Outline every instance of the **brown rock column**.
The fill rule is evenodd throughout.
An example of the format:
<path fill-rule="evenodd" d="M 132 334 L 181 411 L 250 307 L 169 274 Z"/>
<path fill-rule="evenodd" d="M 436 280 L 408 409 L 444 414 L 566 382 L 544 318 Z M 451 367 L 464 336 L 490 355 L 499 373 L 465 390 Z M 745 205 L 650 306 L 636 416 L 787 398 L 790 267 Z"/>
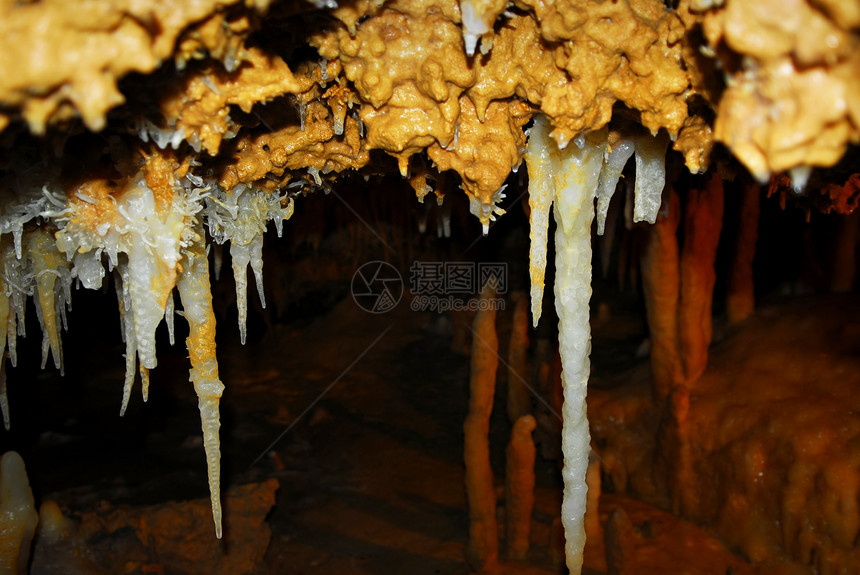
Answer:
<path fill-rule="evenodd" d="M 858 232 L 860 225 L 860 210 L 856 210 L 850 214 L 836 216 L 838 223 L 834 257 L 834 263 L 830 281 L 830 291 L 837 293 L 848 293 L 853 289 L 856 277 L 856 248 Z"/>
<path fill-rule="evenodd" d="M 693 382 L 699 378 L 707 366 L 708 350 L 712 337 L 712 307 L 713 291 L 716 275 L 714 266 L 722 225 L 724 199 L 722 178 L 715 172 L 710 175 L 704 190 L 691 189 L 688 193 L 685 212 L 685 234 L 683 251 L 680 263 L 680 274 L 679 341 L 685 381 Z"/>
<path fill-rule="evenodd" d="M 665 194 L 669 205 L 668 213 L 659 215 L 655 225 L 648 227 L 648 240 L 642 259 L 642 282 L 651 342 L 651 359 L 653 384 L 655 399 L 662 404 L 675 384 L 683 379 L 678 342 L 679 263 L 677 229 L 680 219 L 680 201 L 673 189 L 669 188 Z"/>
<path fill-rule="evenodd" d="M 508 359 L 507 416 L 512 423 L 516 423 L 521 417 L 531 413 L 531 394 L 525 383 L 527 372 L 527 352 L 529 343 L 528 334 L 528 307 L 529 301 L 524 292 L 516 292 L 512 298 L 514 305 L 512 328 L 509 342 Z"/>
<path fill-rule="evenodd" d="M 506 513 L 506 535 L 508 558 L 521 560 L 527 557 L 530 543 L 529 539 L 534 497 L 535 475 L 534 470 L 536 451 L 532 436 L 537 423 L 532 415 L 524 415 L 517 420 L 512 430 L 511 437 L 506 452 L 506 476 L 505 491 Z"/>
<path fill-rule="evenodd" d="M 473 322 L 473 340 L 472 347 L 469 410 L 464 424 L 465 446 L 464 453 L 466 489 L 470 516 L 469 539 L 466 549 L 466 557 L 473 568 L 480 573 L 495 573 L 498 569 L 498 540 L 496 510 L 496 496 L 493 474 L 490 462 L 488 437 L 490 418 L 493 405 L 498 363 L 498 341 L 495 324 L 496 312 L 490 305 L 480 305 Z M 488 304 L 495 292 L 490 288 L 485 288 L 481 294 L 481 299 Z"/>
<path fill-rule="evenodd" d="M 728 291 L 726 300 L 728 321 L 733 325 L 741 322 L 754 313 L 754 298 L 753 263 L 758 235 L 758 225 L 760 213 L 760 200 L 761 190 L 759 185 L 753 182 L 745 182 L 742 189 L 741 209 L 739 225 L 735 249 L 728 281 Z"/>

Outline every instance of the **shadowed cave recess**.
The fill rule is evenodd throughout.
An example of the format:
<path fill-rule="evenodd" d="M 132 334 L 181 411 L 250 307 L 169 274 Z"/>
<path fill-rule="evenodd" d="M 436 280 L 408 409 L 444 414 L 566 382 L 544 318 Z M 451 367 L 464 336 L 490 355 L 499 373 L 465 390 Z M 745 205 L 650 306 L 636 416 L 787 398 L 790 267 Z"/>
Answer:
<path fill-rule="evenodd" d="M 123 2 L 0 0 L 0 496 L 0 574 L 291 573 L 593 573 L 836 574 L 860 572 L 860 418 L 860 301 L 857 296 L 860 106 L 860 3 L 847 0 L 558 0 L 384 0 Z"/>

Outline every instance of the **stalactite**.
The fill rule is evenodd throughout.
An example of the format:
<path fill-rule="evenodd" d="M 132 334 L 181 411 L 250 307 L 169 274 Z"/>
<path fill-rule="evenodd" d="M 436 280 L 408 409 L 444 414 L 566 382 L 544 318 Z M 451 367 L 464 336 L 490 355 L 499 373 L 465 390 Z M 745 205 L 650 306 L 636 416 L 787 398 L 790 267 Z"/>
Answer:
<path fill-rule="evenodd" d="M 666 194 L 667 210 L 648 230 L 648 240 L 642 259 L 642 281 L 651 345 L 651 361 L 652 381 L 655 397 L 661 404 L 667 398 L 672 387 L 683 380 L 678 335 L 678 307 L 680 295 L 680 282 L 678 240 L 676 234 L 680 219 L 680 200 L 673 188 L 667 187 Z"/>
<path fill-rule="evenodd" d="M 613 145 L 607 150 L 605 161 L 601 175 L 600 184 L 598 191 L 596 214 L 598 235 L 603 235 L 611 200 L 614 194 L 623 170 L 635 148 L 634 143 L 629 140 L 621 140 Z"/>
<path fill-rule="evenodd" d="M 250 261 L 250 246 L 246 245 L 239 245 L 233 241 L 230 248 L 232 266 L 235 285 L 238 314 L 238 324 L 240 336 L 240 341 L 243 346 L 246 342 L 247 326 L 247 267 Z"/>
<path fill-rule="evenodd" d="M 728 280 L 726 306 L 729 324 L 735 324 L 740 323 L 754 312 L 753 262 L 755 255 L 759 221 L 761 188 L 757 183 L 750 181 L 743 184 L 741 195 L 740 220 L 732 262 Z"/>
<path fill-rule="evenodd" d="M 514 307 L 511 334 L 509 342 L 508 355 L 507 401 L 507 414 L 512 425 L 521 417 L 531 413 L 531 394 L 525 383 L 527 372 L 527 352 L 529 343 L 528 332 L 528 300 L 524 293 L 518 292 L 513 295 Z"/>
<path fill-rule="evenodd" d="M 636 182 L 635 180 L 633 222 L 645 221 L 651 224 L 655 223 L 661 204 L 662 193 L 665 186 L 665 161 L 668 138 L 664 132 L 655 137 L 647 136 L 638 136 L 634 138 L 635 150 Z"/>
<path fill-rule="evenodd" d="M 124 192 L 121 196 L 118 211 L 124 216 L 127 236 L 123 249 L 128 257 L 129 292 L 138 357 L 141 365 L 149 370 L 157 366 L 155 350 L 155 332 L 164 315 L 167 299 L 176 282 L 176 265 L 180 255 L 180 238 L 185 225 L 185 215 L 182 204 L 184 199 L 175 194 L 169 207 L 163 210 L 157 210 L 155 195 L 142 181 Z"/>
<path fill-rule="evenodd" d="M 172 289 L 166 302 L 164 319 L 168 329 L 169 343 L 172 347 L 175 343 L 174 319 L 175 311 L 175 305 Z"/>
<path fill-rule="evenodd" d="M 716 278 L 715 261 L 722 226 L 723 206 L 723 181 L 720 175 L 714 171 L 709 177 L 704 189 L 691 189 L 687 196 L 685 211 L 684 245 L 680 261 L 680 305 L 678 315 L 680 349 L 685 381 L 690 382 L 697 380 L 706 369 L 708 352 L 712 337 L 712 307 L 713 291 Z"/>
<path fill-rule="evenodd" d="M 203 431 L 213 517 L 217 536 L 220 540 L 222 533 L 222 514 L 220 496 L 220 451 L 219 432 L 220 424 L 219 405 L 224 386 L 219 378 L 215 339 L 216 322 L 212 305 L 208 259 L 206 255 L 205 234 L 202 223 L 198 221 L 197 225 L 188 230 L 189 236 L 181 264 L 182 270 L 176 282 L 186 319 L 189 325 L 189 335 L 186 342 L 191 364 L 190 379 L 197 393 Z"/>
<path fill-rule="evenodd" d="M 58 251 L 52 233 L 42 227 L 26 233 L 24 237 L 25 256 L 32 261 L 38 304 L 36 308 L 43 334 L 42 351 L 42 369 L 46 365 L 49 349 L 54 361 L 55 367 L 63 371 L 62 355 L 57 310 L 63 306 L 64 297 L 57 293 L 58 286 L 56 281 L 71 283 L 71 274 L 68 262 Z"/>
<path fill-rule="evenodd" d="M 0 411 L 2 415 L 5 429 L 8 431 L 11 423 L 9 409 L 6 376 L 6 351 L 7 331 L 9 323 L 10 308 L 8 288 L 3 273 L 0 273 Z"/>
<path fill-rule="evenodd" d="M 556 162 L 551 153 L 552 149 L 549 145 L 551 126 L 544 116 L 537 116 L 529 134 L 526 157 L 529 178 L 530 234 L 530 255 L 531 307 L 534 327 L 537 327 L 540 318 L 544 291 L 549 220 L 549 214 L 555 195 L 555 185 L 552 175 Z"/>
<path fill-rule="evenodd" d="M 469 409 L 464 425 L 465 444 L 464 457 L 466 472 L 465 478 L 470 520 L 469 539 L 465 552 L 472 567 L 481 573 L 492 573 L 498 570 L 498 542 L 495 485 L 490 461 L 488 433 L 491 413 L 493 405 L 498 364 L 498 341 L 495 323 L 496 311 L 492 305 L 481 305 L 474 318 L 471 364 Z M 481 302 L 488 304 L 495 291 L 490 287 L 485 287 L 481 294 Z"/>
<path fill-rule="evenodd" d="M 531 519 L 534 502 L 535 474 L 534 469 L 536 452 L 532 435 L 537 423 L 532 415 L 525 415 L 516 420 L 512 430 L 510 440 L 506 450 L 506 480 L 505 484 L 506 526 L 506 537 L 508 558 L 520 560 L 526 559 L 530 544 Z"/>
<path fill-rule="evenodd" d="M 131 298 L 129 292 L 129 278 L 128 267 L 123 263 L 118 268 L 115 279 L 119 304 L 119 308 L 122 327 L 122 332 L 126 347 L 125 356 L 125 373 L 120 412 L 120 416 L 124 415 L 127 409 L 137 372 L 137 340 L 134 336 L 133 318 L 131 310 Z"/>
<path fill-rule="evenodd" d="M 562 157 L 556 179 L 557 192 L 554 213 L 557 224 L 555 240 L 556 254 L 555 304 L 559 320 L 559 346 L 562 363 L 562 377 L 564 393 L 562 447 L 564 458 L 564 496 L 562 506 L 562 521 L 565 528 L 567 565 L 571 573 L 578 574 L 582 567 L 585 538 L 584 519 L 587 488 L 585 482 L 590 443 L 585 397 L 590 368 L 590 342 L 589 303 L 591 295 L 591 228 L 594 215 L 594 204 L 606 141 L 606 131 L 586 134 L 584 146 L 571 145 Z"/>

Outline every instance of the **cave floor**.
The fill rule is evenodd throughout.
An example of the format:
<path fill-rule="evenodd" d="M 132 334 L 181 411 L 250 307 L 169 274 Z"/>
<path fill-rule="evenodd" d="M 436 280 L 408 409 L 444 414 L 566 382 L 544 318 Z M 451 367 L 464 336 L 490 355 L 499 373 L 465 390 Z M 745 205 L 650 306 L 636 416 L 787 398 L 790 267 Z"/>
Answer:
<path fill-rule="evenodd" d="M 275 506 L 268 518 L 273 537 L 259 573 L 465 574 L 471 572 L 463 558 L 468 529 L 462 458 L 462 424 L 466 412 L 469 372 L 469 356 L 452 350 L 452 336 L 471 325 L 467 314 L 442 317 L 410 311 L 403 303 L 392 313 L 376 315 L 365 313 L 348 297 L 323 317 L 270 328 L 241 347 L 233 325 L 221 319 L 219 349 L 221 376 L 228 388 L 222 400 L 222 489 L 276 477 L 280 485 Z M 72 518 L 103 505 L 152 505 L 166 501 L 209 497 L 195 395 L 187 379 L 187 361 L 183 348 L 159 344 L 160 367 L 153 371 L 148 405 L 142 403 L 137 386 L 125 418 L 117 417 L 123 376 L 122 349 L 108 335 L 66 339 L 67 373 L 63 379 L 49 369 L 28 386 L 23 375 L 33 370 L 12 370 L 9 383 L 13 417 L 12 446 L 24 454 L 37 502 L 53 498 Z M 561 504 L 561 480 L 556 462 L 537 457 L 537 485 L 529 561 L 504 563 L 502 573 L 564 573 L 557 546 L 552 545 L 552 523 Z M 642 336 L 638 318 L 615 319 L 615 329 L 595 325 L 595 347 L 614 345 L 626 371 Z M 504 415 L 504 386 L 500 384 L 491 425 L 491 457 L 501 502 L 505 447 L 510 427 Z M 641 515 L 642 507 L 609 494 L 606 509 L 623 506 Z M 499 316 L 500 344 L 505 350 L 511 320 Z M 37 349 L 19 359 L 24 366 L 38 363 Z M 596 378 L 599 382 L 604 361 L 596 354 Z M 603 554 L 599 545 L 589 550 L 592 559 Z M 703 541 L 709 538 L 703 531 L 695 536 Z"/>

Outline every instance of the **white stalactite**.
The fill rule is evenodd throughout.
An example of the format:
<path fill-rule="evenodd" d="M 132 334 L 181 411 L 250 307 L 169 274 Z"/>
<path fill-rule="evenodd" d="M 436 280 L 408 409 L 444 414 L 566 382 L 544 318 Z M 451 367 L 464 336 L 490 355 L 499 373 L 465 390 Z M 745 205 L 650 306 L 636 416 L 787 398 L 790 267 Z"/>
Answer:
<path fill-rule="evenodd" d="M 562 362 L 562 377 L 564 393 L 562 446 L 564 455 L 562 521 L 565 529 L 567 565 L 571 574 L 578 575 L 582 568 L 585 539 L 584 519 L 587 495 L 586 475 L 590 450 L 590 438 L 585 403 L 590 366 L 589 302 L 591 294 L 591 228 L 595 212 L 594 205 L 604 161 L 607 137 L 605 129 L 577 139 L 575 144 L 561 151 L 550 135 L 548 123 L 539 116 L 530 134 L 527 158 L 530 182 L 532 236 L 531 257 L 533 314 L 538 318 L 540 299 L 535 300 L 536 289 L 535 280 L 544 281 L 547 221 L 543 216 L 551 202 L 555 202 L 554 215 L 556 222 L 556 275 L 554 288 L 556 309 L 559 319 L 559 346 Z M 622 169 L 613 164 L 605 171 L 611 174 Z"/>
<path fill-rule="evenodd" d="M 250 261 L 250 249 L 249 245 L 241 245 L 235 242 L 231 243 L 230 250 L 236 293 L 236 297 L 238 312 L 238 324 L 240 336 L 240 341 L 243 346 L 246 342 L 247 308 L 247 267 Z"/>
<path fill-rule="evenodd" d="M 138 357 L 141 365 L 148 369 L 156 368 L 155 333 L 164 315 L 168 296 L 176 283 L 176 265 L 180 257 L 180 241 L 185 224 L 185 202 L 178 189 L 166 213 L 158 213 L 153 192 L 142 180 L 120 196 L 118 211 L 126 221 L 122 224 L 125 229 L 123 250 L 128 256 L 129 289 Z"/>
<path fill-rule="evenodd" d="M 591 294 L 591 228 L 594 215 L 594 201 L 606 143 L 606 130 L 587 135 L 584 147 L 569 146 L 561 163 L 561 171 L 556 175 L 557 197 L 554 208 L 556 223 L 556 258 L 555 301 L 559 322 L 559 346 L 562 363 L 562 378 L 564 394 L 562 448 L 564 454 L 562 520 L 565 529 L 567 565 L 571 573 L 577 574 L 581 572 L 585 540 L 584 516 L 586 507 L 587 486 L 585 481 L 590 450 L 590 437 L 586 409 L 586 394 L 590 368 L 590 338 L 589 305 Z"/>
<path fill-rule="evenodd" d="M 635 180 L 633 222 L 645 221 L 651 224 L 655 223 L 662 201 L 662 193 L 665 186 L 665 158 L 668 138 L 664 132 L 655 137 L 647 136 L 637 136 L 633 138 L 635 149 L 636 181 Z"/>
<path fill-rule="evenodd" d="M 629 140 L 622 140 L 606 151 L 605 160 L 600 176 L 600 182 L 597 197 L 597 232 L 599 236 L 604 234 L 607 215 L 610 202 L 615 192 L 621 174 L 627 162 L 634 151 L 634 143 Z"/>
<path fill-rule="evenodd" d="M 131 307 L 131 299 L 129 287 L 130 282 L 128 266 L 124 264 L 120 264 L 116 278 L 120 314 L 122 325 L 122 331 L 126 346 L 125 357 L 125 375 L 120 412 L 120 416 L 125 415 L 137 373 L 137 340 L 134 334 L 134 322 Z"/>
<path fill-rule="evenodd" d="M 537 326 L 540 318 L 544 291 L 549 219 L 550 208 L 555 197 L 555 185 L 552 174 L 557 172 L 557 158 L 551 153 L 555 146 L 549 146 L 551 142 L 549 134 L 551 127 L 544 116 L 537 116 L 531 129 L 527 145 L 526 161 L 529 178 L 530 234 L 530 251 L 531 307 L 533 319 L 533 326 Z"/>

